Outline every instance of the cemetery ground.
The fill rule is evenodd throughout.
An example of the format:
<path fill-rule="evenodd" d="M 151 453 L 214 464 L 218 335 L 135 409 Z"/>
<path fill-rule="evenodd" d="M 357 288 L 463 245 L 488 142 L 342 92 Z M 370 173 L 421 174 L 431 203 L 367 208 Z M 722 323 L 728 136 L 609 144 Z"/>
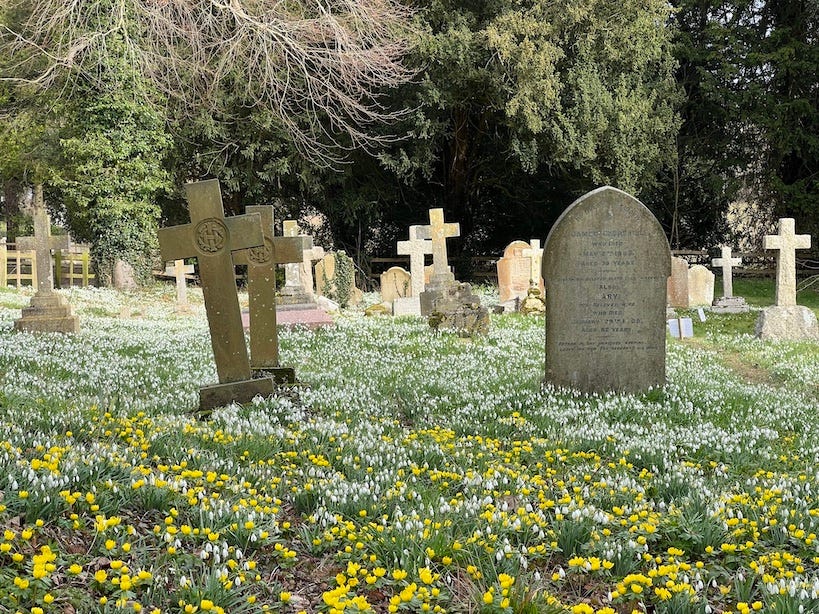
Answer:
<path fill-rule="evenodd" d="M 193 416 L 201 383 L 217 381 L 200 294 L 192 291 L 193 315 L 176 315 L 171 285 L 131 295 L 92 289 L 71 291 L 70 300 L 83 323 L 79 335 L 14 333 L 11 328 L 30 292 L 0 289 L 0 612 L 574 612 L 819 612 L 819 346 L 809 343 L 761 342 L 751 337 L 755 314 L 711 315 L 692 340 L 668 340 L 667 387 L 644 394 L 587 396 L 543 386 L 543 319 L 494 314 L 489 335 L 469 341 L 447 332 L 433 333 L 421 318 L 363 317 L 360 312 L 343 313 L 332 328 L 281 330 L 281 359 L 305 384 L 297 393 L 215 411 L 206 421 Z M 772 303 L 772 285 L 736 279 L 735 290 L 753 305 Z M 800 293 L 800 302 L 819 310 L 819 293 Z"/>

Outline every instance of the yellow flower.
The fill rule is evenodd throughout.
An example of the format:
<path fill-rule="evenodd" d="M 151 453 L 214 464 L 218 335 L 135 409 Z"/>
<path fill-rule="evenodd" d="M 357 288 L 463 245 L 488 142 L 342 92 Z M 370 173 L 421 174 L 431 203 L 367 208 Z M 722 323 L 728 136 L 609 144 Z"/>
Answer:
<path fill-rule="evenodd" d="M 290 601 L 291 597 L 291 593 L 290 593 L 286 591 L 282 591 L 279 595 L 280 600 L 284 603 L 288 603 Z"/>
<path fill-rule="evenodd" d="M 492 591 L 488 589 L 483 595 L 482 600 L 484 604 L 489 604 L 493 603 L 494 599 L 494 595 Z"/>
<path fill-rule="evenodd" d="M 97 570 L 94 575 L 94 579 L 99 583 L 104 583 L 107 578 L 107 573 L 103 570 Z"/>
<path fill-rule="evenodd" d="M 212 601 L 207 599 L 203 599 L 200 603 L 200 606 L 201 610 L 206 611 L 213 609 L 214 605 Z"/>

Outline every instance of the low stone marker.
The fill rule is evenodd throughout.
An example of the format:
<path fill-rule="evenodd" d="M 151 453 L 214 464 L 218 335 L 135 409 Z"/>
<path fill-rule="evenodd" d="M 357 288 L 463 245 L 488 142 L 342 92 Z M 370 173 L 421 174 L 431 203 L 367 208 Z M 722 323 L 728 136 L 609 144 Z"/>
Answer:
<path fill-rule="evenodd" d="M 715 275 L 703 265 L 693 265 L 688 271 L 688 300 L 689 308 L 707 306 L 711 306 L 714 300 Z"/>
<path fill-rule="evenodd" d="M 732 280 L 733 274 L 733 268 L 742 264 L 741 258 L 736 257 L 732 257 L 732 249 L 728 246 L 721 246 L 721 256 L 712 260 L 712 266 L 721 269 L 722 277 L 723 295 L 713 301 L 712 311 L 719 313 L 741 313 L 749 311 L 749 307 L 743 297 L 734 297 L 733 292 Z"/>
<path fill-rule="evenodd" d="M 589 193 L 574 202 L 555 223 L 545 243 L 543 259 L 543 276 L 546 287 L 547 314 L 546 321 L 546 380 L 556 385 L 573 387 L 588 393 L 611 391 L 637 392 L 665 385 L 666 307 L 667 280 L 671 270 L 670 250 L 662 228 L 652 213 L 633 196 L 612 187 L 603 187 Z"/>
<path fill-rule="evenodd" d="M 282 368 L 279 363 L 279 350 L 276 305 L 276 269 L 278 264 L 302 263 L 305 242 L 302 236 L 274 237 L 273 207 L 269 205 L 246 207 L 246 214 L 259 214 L 264 238 L 264 245 L 234 252 L 234 263 L 248 265 L 249 322 L 250 338 L 250 366 L 255 375 L 269 376 L 279 383 L 291 383 L 295 381 L 295 374 L 293 368 Z"/>
<path fill-rule="evenodd" d="M 168 265 L 165 270 L 165 274 L 175 278 L 176 292 L 176 307 L 178 312 L 183 313 L 188 311 L 189 307 L 187 296 L 187 289 L 186 276 L 194 274 L 195 270 L 194 265 L 185 265 L 184 259 L 176 259 L 172 265 Z"/>
<path fill-rule="evenodd" d="M 342 249 L 337 252 L 327 253 L 316 265 L 315 271 L 316 289 L 318 295 L 327 297 L 341 306 L 356 305 L 361 301 L 363 294 L 355 285 L 355 271 L 353 261 Z"/>
<path fill-rule="evenodd" d="M 34 251 L 36 255 L 37 283 L 37 290 L 28 307 L 22 309 L 22 317 L 14 321 L 14 329 L 19 331 L 75 333 L 79 332 L 79 319 L 73 312 L 64 297 L 54 291 L 54 283 L 51 253 L 51 249 L 68 249 L 70 240 L 67 235 L 51 237 L 51 222 L 44 203 L 42 183 L 35 186 L 31 213 L 34 221 L 34 237 L 18 237 L 17 242 L 19 251 Z"/>
<path fill-rule="evenodd" d="M 532 279 L 532 258 L 523 254 L 532 250 L 530 244 L 524 241 L 517 240 L 507 245 L 501 258 L 497 263 L 497 268 L 499 295 L 499 302 L 503 304 L 512 301 L 518 302 L 526 298 Z"/>
<path fill-rule="evenodd" d="M 380 277 L 380 288 L 382 301 L 392 303 L 399 298 L 408 298 L 411 292 L 411 274 L 401 267 L 394 266 L 382 273 Z"/>
<path fill-rule="evenodd" d="M 688 274 L 688 263 L 684 258 L 676 257 L 671 257 L 671 275 L 668 280 L 667 285 L 667 303 L 669 307 L 687 309 L 689 305 Z"/>
<path fill-rule="evenodd" d="M 247 403 L 257 395 L 268 396 L 274 392 L 274 381 L 269 377 L 252 379 L 235 281 L 232 251 L 264 246 L 264 240 L 259 213 L 225 218 L 218 179 L 186 184 L 186 194 L 192 223 L 158 230 L 158 235 L 163 261 L 197 257 L 199 270 L 219 384 L 200 388 L 200 410 L 205 412 L 232 402 Z"/>
<path fill-rule="evenodd" d="M 763 240 L 763 247 L 767 250 L 777 250 L 776 295 L 775 305 L 762 310 L 756 322 L 756 337 L 767 340 L 819 340 L 819 327 L 816 316 L 812 310 L 796 304 L 796 250 L 809 248 L 811 244 L 811 235 L 795 235 L 795 222 L 793 218 L 780 218 L 779 223 L 779 235 L 766 235 Z"/>
<path fill-rule="evenodd" d="M 287 305 L 293 308 L 314 309 L 316 305 L 312 277 L 312 267 L 310 267 L 311 276 L 308 284 L 302 279 L 303 263 L 303 257 L 296 262 L 285 263 L 285 283 L 279 294 L 277 301 L 279 305 Z M 283 225 L 283 236 L 292 238 L 301 237 L 305 251 L 313 248 L 312 238 L 302 234 L 295 220 L 284 220 Z"/>

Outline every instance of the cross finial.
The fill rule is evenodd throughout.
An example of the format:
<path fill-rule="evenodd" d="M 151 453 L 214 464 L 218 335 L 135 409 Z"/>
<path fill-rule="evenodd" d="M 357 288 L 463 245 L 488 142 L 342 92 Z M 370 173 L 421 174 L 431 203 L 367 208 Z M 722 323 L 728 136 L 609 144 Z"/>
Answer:
<path fill-rule="evenodd" d="M 530 285 L 534 287 L 539 287 L 541 276 L 543 250 L 539 239 L 532 239 L 530 242 L 530 248 L 522 250 L 521 255 L 530 258 L 531 264 L 530 281 Z"/>
<path fill-rule="evenodd" d="M 796 260 L 795 253 L 797 249 L 810 249 L 811 241 L 810 235 L 795 235 L 795 220 L 791 218 L 780 218 L 779 223 L 779 235 L 765 235 L 762 246 L 767 250 L 778 250 L 776 280 L 776 306 L 791 306 L 796 305 Z"/>
<path fill-rule="evenodd" d="M 410 270 L 412 289 L 412 295 L 418 297 L 424 290 L 424 276 L 425 254 L 433 254 L 432 241 L 418 237 L 420 225 L 414 225 L 409 227 L 409 241 L 397 241 L 397 253 L 400 255 L 410 255 Z"/>
<path fill-rule="evenodd" d="M 455 278 L 449 270 L 447 259 L 446 239 L 460 235 L 460 228 L 458 223 L 444 223 L 444 212 L 442 208 L 429 209 L 430 226 L 420 226 L 418 230 L 418 236 L 423 239 L 428 239 L 432 240 L 433 268 L 433 284 L 445 282 Z"/>
<path fill-rule="evenodd" d="M 721 257 L 712 260 L 712 267 L 721 267 L 722 271 L 723 295 L 724 298 L 730 298 L 733 296 L 732 285 L 732 271 L 734 266 L 738 266 L 742 264 L 741 258 L 736 258 L 732 257 L 732 248 L 729 246 L 721 246 Z"/>

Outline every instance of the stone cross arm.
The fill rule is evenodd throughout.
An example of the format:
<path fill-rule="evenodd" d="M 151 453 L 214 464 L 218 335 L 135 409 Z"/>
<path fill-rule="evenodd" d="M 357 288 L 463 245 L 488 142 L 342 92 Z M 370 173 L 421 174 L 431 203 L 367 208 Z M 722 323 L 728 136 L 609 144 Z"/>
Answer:
<path fill-rule="evenodd" d="M 196 224 L 187 224 L 159 229 L 158 234 L 161 254 L 163 261 L 172 261 L 201 255 L 206 256 L 216 252 L 219 244 L 226 243 L 232 251 L 255 247 L 263 244 L 263 239 L 260 216 L 256 212 L 230 218 L 212 218 L 203 220 Z"/>
<path fill-rule="evenodd" d="M 312 238 L 304 236 L 276 236 L 265 242 L 267 249 L 270 249 L 271 262 L 275 264 L 285 264 L 302 262 L 304 252 L 312 248 Z M 264 248 L 260 247 L 240 251 L 234 254 L 234 262 L 237 264 L 250 264 L 259 261 L 266 261 L 266 258 L 255 258 L 254 254 L 254 250 Z"/>
<path fill-rule="evenodd" d="M 53 250 L 68 250 L 71 246 L 71 239 L 69 234 L 63 235 L 49 235 L 48 240 L 48 249 Z M 21 251 L 32 251 L 37 249 L 38 245 L 38 240 L 36 236 L 21 236 L 16 239 L 17 249 Z"/>

